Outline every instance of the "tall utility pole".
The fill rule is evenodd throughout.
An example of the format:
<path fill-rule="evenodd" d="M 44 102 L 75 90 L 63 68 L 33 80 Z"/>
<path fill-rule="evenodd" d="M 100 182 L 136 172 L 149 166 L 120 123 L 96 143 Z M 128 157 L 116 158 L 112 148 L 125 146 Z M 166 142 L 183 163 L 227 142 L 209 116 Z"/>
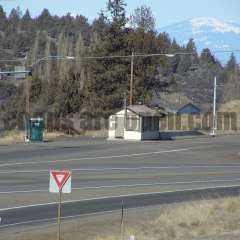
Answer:
<path fill-rule="evenodd" d="M 132 51 L 131 62 L 131 70 L 130 85 L 130 102 L 129 100 L 130 105 L 133 105 L 133 77 L 134 63 L 134 54 Z"/>
<path fill-rule="evenodd" d="M 126 129 L 126 125 L 127 113 L 127 96 L 125 91 L 124 93 L 124 98 L 123 102 L 124 108 L 124 129 Z"/>
<path fill-rule="evenodd" d="M 217 83 L 217 79 L 215 75 L 214 80 L 214 90 L 213 105 L 213 117 L 212 122 L 213 120 L 212 125 L 212 136 L 214 137 L 216 134 L 217 126 L 217 122 L 216 107 L 216 99 Z"/>
<path fill-rule="evenodd" d="M 25 94 L 26 98 L 25 102 L 26 100 L 25 107 L 26 107 L 25 112 L 25 122 L 26 120 L 25 125 L 25 142 L 28 142 L 29 140 L 29 128 L 30 112 L 30 91 L 31 77 L 29 76 L 27 76 L 25 80 Z"/>
<path fill-rule="evenodd" d="M 28 115 L 30 114 L 30 80 L 28 76 L 25 81 L 25 87 L 26 103 L 26 107 L 25 105 L 26 109 L 25 110 Z"/>

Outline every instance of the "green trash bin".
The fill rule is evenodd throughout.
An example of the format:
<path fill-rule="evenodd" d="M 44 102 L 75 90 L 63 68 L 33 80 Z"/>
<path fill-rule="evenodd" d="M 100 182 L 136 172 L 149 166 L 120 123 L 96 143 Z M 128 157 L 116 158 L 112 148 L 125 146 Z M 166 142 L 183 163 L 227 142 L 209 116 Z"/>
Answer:
<path fill-rule="evenodd" d="M 31 118 L 30 121 L 29 125 L 30 135 L 30 141 L 38 141 L 42 142 L 43 140 L 44 123 L 43 119 L 41 118 Z"/>

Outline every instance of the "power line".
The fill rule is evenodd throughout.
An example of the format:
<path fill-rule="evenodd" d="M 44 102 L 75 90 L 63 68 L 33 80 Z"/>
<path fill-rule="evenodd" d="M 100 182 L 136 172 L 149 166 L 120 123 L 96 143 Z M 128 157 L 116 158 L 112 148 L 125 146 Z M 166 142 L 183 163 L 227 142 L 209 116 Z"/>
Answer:
<path fill-rule="evenodd" d="M 240 49 L 236 49 L 234 50 L 220 50 L 210 51 L 213 53 L 231 53 L 240 52 Z"/>
<path fill-rule="evenodd" d="M 0 59 L 0 62 L 21 62 L 27 60 L 23 58 L 21 59 Z"/>
<path fill-rule="evenodd" d="M 54 60 L 71 60 L 76 61 L 80 60 L 81 61 L 85 59 L 86 60 L 91 60 L 96 59 L 94 60 L 103 59 L 122 59 L 124 58 L 131 59 L 133 56 L 134 58 L 139 57 L 155 57 L 162 56 L 170 58 L 177 56 L 186 56 L 195 55 L 195 52 L 176 52 L 174 53 L 159 53 L 143 54 L 139 54 L 137 53 L 133 55 L 119 55 L 99 56 L 85 56 L 81 57 L 67 56 L 48 56 L 37 60 L 32 66 L 33 67 L 39 63 L 43 61 Z M 211 53 L 225 53 L 240 52 L 240 50 L 232 50 L 234 51 L 228 50 L 218 50 Z"/>
<path fill-rule="evenodd" d="M 79 58 L 72 56 L 46 56 L 37 60 L 36 62 L 31 65 L 31 67 L 33 67 L 39 63 L 43 61 L 56 60 L 80 60 L 85 59 L 89 60 L 94 59 L 109 59 L 126 58 L 130 59 L 132 58 L 132 54 L 127 54 L 129 55 L 122 55 L 94 56 L 89 56 L 77 57 Z M 150 54 L 144 53 L 138 53 L 134 54 L 134 57 L 155 57 L 162 56 L 169 57 L 194 55 L 197 53 L 193 52 L 176 52 L 174 53 L 148 53 Z M 240 49 L 235 49 L 233 50 L 219 50 L 211 51 L 211 53 L 231 53 L 240 52 Z M 0 59 L 0 62 L 17 62 L 26 61 L 26 59 Z"/>

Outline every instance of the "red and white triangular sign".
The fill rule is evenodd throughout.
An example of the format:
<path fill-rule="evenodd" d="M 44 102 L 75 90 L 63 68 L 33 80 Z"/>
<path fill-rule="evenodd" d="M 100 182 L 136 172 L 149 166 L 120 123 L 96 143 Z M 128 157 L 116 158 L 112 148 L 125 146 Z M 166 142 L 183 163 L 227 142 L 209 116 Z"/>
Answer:
<path fill-rule="evenodd" d="M 56 183 L 60 191 L 61 188 L 62 190 L 62 188 L 71 174 L 69 171 L 51 171 L 52 176 L 53 176 Z"/>
<path fill-rule="evenodd" d="M 54 170 L 50 171 L 50 192 L 59 192 L 61 189 L 63 193 L 66 192 L 71 192 L 71 172 L 69 171 L 65 171 Z M 70 189 L 69 191 L 69 187 L 70 185 Z M 65 183 L 69 182 L 68 184 Z M 66 187 L 64 186 L 67 185 Z M 69 181 L 70 179 L 70 182 Z"/>

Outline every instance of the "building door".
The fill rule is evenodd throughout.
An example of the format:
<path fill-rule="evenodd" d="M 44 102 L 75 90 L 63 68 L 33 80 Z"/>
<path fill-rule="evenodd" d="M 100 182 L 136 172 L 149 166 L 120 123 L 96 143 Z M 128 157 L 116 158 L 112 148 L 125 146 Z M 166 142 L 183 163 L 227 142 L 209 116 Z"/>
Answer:
<path fill-rule="evenodd" d="M 123 138 L 124 136 L 124 117 L 121 117 L 117 116 L 116 119 L 116 138 Z"/>

